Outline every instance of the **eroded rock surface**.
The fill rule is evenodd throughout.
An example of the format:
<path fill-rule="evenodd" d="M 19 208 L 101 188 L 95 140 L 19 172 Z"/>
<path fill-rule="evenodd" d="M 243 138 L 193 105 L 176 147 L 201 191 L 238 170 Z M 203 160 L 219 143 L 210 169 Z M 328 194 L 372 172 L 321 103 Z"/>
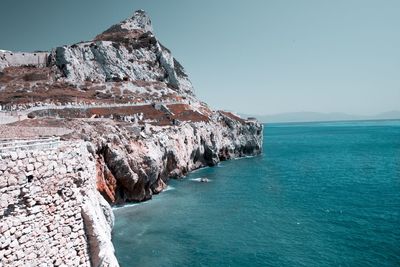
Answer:
<path fill-rule="evenodd" d="M 112 205 L 148 200 L 165 189 L 170 178 L 181 178 L 194 169 L 206 166 L 213 166 L 224 160 L 260 154 L 262 147 L 262 125 L 255 121 L 243 119 L 229 112 L 213 110 L 195 96 L 192 84 L 182 66 L 154 35 L 150 19 L 144 11 L 136 11 L 133 16 L 111 27 L 90 41 L 56 48 L 49 53 L 41 52 L 39 64 L 32 64 L 32 54 L 25 60 L 19 52 L 17 58 L 10 52 L 0 52 L 0 106 L 4 119 L 0 121 L 0 139 L 33 138 L 56 135 L 61 137 L 62 149 L 40 151 L 36 148 L 24 148 L 29 151 L 6 151 L 0 155 L 0 189 L 1 193 L 0 212 L 0 258 L 3 265 L 12 266 L 37 265 L 42 262 L 48 266 L 59 266 L 63 264 L 74 266 L 118 266 L 111 240 L 113 221 Z M 14 123 L 4 126 L 1 121 Z M 48 247 L 42 241 L 51 242 Z"/>
<path fill-rule="evenodd" d="M 94 81 L 98 82 L 139 80 L 149 82 L 164 82 L 170 87 L 182 93 L 193 94 L 193 89 L 185 71 L 176 59 L 174 59 L 170 51 L 161 45 L 152 32 L 151 22 L 146 13 L 142 11 L 136 11 L 132 17 L 122 22 L 111 27 L 103 33 L 97 36 L 94 41 L 80 43 L 69 46 L 57 47 L 51 56 L 55 64 L 63 73 L 68 81 L 74 83 L 82 83 L 85 81 Z"/>
<path fill-rule="evenodd" d="M 179 126 L 146 126 L 140 134 L 136 135 L 125 128 L 109 125 L 109 134 L 100 139 L 97 135 L 98 131 L 91 131 L 90 140 L 99 140 L 96 144 L 95 153 L 101 162 L 98 173 L 99 191 L 112 203 L 121 203 L 132 201 L 141 201 L 149 199 L 154 193 L 158 193 L 164 189 L 167 182 L 170 177 L 180 178 L 190 171 L 205 166 L 213 166 L 222 160 L 226 160 L 239 157 L 260 154 L 262 145 L 262 128 L 259 124 L 251 123 L 241 123 L 230 119 L 221 113 L 217 113 L 213 121 L 207 122 L 185 123 Z M 231 122 L 228 127 L 227 120 Z"/>

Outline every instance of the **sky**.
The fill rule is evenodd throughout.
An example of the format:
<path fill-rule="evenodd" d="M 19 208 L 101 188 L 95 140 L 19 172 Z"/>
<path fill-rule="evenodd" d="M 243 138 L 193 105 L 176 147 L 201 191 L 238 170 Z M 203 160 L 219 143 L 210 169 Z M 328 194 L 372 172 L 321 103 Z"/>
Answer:
<path fill-rule="evenodd" d="M 157 38 L 169 49 L 185 68 L 194 85 L 197 96 L 214 108 L 224 109 L 249 114 L 270 114 L 305 111 L 324 112 L 341 112 L 353 114 L 366 115 L 400 109 L 400 1 L 392 0 L 221 0 L 117 0 L 70 0 L 66 1 L 50 0 L 0 0 L 0 49 L 20 51 L 48 50 L 54 47 L 91 39 L 112 25 L 132 15 L 135 10 L 144 9 L 151 17 Z"/>

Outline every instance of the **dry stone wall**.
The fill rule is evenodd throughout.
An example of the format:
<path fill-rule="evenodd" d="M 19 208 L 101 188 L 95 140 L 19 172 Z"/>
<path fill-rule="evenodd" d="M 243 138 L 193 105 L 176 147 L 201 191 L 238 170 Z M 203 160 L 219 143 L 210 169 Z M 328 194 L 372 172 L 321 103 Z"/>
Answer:
<path fill-rule="evenodd" d="M 106 218 L 107 203 L 102 202 L 101 196 L 97 192 L 95 183 L 96 169 L 94 158 L 88 151 L 85 142 L 72 143 L 64 142 L 56 149 L 50 149 L 43 151 L 11 151 L 0 155 L 0 266 L 89 266 L 93 265 L 100 266 L 102 262 L 107 266 L 117 266 L 111 241 L 112 213 L 108 212 L 108 218 Z M 110 252 L 104 253 L 101 249 L 106 249 Z M 102 230 L 99 238 L 99 225 Z M 103 256 L 93 254 L 102 252 Z"/>

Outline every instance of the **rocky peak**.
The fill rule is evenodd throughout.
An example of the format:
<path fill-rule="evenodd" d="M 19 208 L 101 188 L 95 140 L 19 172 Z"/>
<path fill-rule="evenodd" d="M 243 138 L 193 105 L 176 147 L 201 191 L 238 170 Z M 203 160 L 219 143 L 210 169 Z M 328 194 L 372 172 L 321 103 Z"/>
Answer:
<path fill-rule="evenodd" d="M 132 17 L 120 23 L 121 27 L 122 28 L 128 30 L 135 30 L 135 29 L 144 31 L 145 32 L 153 32 L 151 20 L 150 19 L 146 12 L 142 10 L 139 10 L 135 11 Z"/>
<path fill-rule="evenodd" d="M 112 26 L 101 34 L 96 37 L 95 40 L 109 40 L 112 38 L 115 42 L 115 37 L 119 35 L 119 38 L 134 38 L 146 33 L 152 34 L 153 30 L 151 20 L 145 11 L 141 10 L 137 10 L 131 17 L 116 24 Z"/>
<path fill-rule="evenodd" d="M 163 83 L 167 87 L 185 96 L 189 95 L 193 95 L 193 87 L 184 69 L 172 55 L 170 51 L 163 46 L 154 35 L 150 18 L 143 10 L 139 10 L 134 13 L 132 17 L 112 26 L 102 33 L 95 37 L 94 41 L 83 42 L 69 46 L 58 47 L 53 51 L 52 56 L 53 62 L 61 71 L 63 75 L 70 83 L 79 84 L 86 81 L 97 82 L 127 82 L 138 81 L 152 83 Z"/>

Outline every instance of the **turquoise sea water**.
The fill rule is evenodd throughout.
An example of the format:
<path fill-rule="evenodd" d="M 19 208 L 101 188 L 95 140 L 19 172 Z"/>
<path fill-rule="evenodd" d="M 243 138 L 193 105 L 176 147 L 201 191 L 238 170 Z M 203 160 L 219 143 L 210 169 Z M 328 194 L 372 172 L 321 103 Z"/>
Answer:
<path fill-rule="evenodd" d="M 170 190 L 157 196 L 152 200 L 142 204 L 115 209 L 116 223 L 113 236 L 117 257 L 122 266 L 400 266 L 400 121 L 395 121 L 371 122 L 277 124 L 267 125 L 264 130 L 264 152 L 261 156 L 225 162 L 216 167 L 202 169 L 191 174 L 186 179 L 170 182 Z M 207 177 L 211 183 L 199 183 L 192 179 Z"/>

